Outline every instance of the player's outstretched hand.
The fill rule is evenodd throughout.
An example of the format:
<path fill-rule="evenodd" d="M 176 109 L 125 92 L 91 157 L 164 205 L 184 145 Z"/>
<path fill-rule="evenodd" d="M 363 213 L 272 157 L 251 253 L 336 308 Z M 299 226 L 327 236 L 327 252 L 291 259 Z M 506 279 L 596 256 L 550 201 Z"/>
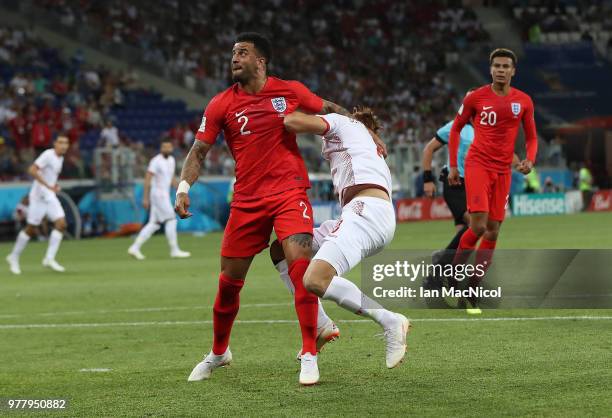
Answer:
<path fill-rule="evenodd" d="M 178 193 L 176 196 L 175 207 L 175 211 L 181 219 L 192 217 L 192 213 L 188 211 L 190 205 L 190 201 L 189 197 L 187 193 Z"/>
<path fill-rule="evenodd" d="M 526 175 L 530 173 L 533 167 L 533 163 L 529 160 L 525 159 L 518 164 L 517 169 L 522 174 Z"/>
<path fill-rule="evenodd" d="M 424 185 L 424 193 L 426 197 L 433 198 L 435 194 L 436 190 L 435 183 L 430 181 L 431 182 L 425 182 Z"/>
<path fill-rule="evenodd" d="M 458 170 L 456 167 L 451 167 L 448 176 L 448 182 L 450 186 L 459 186 L 461 185 L 461 181 Z"/>
<path fill-rule="evenodd" d="M 58 193 L 61 191 L 61 187 L 57 184 L 55 184 L 55 185 L 51 187 L 51 190 L 55 193 L 57 194 Z"/>

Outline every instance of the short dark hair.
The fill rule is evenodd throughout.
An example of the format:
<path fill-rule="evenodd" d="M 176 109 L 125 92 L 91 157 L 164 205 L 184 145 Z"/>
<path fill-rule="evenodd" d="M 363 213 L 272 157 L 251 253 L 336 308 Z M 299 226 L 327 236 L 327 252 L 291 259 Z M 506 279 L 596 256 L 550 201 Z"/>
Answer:
<path fill-rule="evenodd" d="M 169 137 L 163 137 L 160 141 L 160 145 L 164 143 L 171 143 L 173 142 L 171 138 Z"/>
<path fill-rule="evenodd" d="M 266 64 L 269 64 L 272 58 L 272 52 L 271 43 L 268 38 L 261 34 L 256 32 L 244 32 L 239 34 L 236 38 L 235 43 L 241 42 L 245 42 L 252 43 L 259 54 L 263 56 L 266 61 Z"/>
<path fill-rule="evenodd" d="M 516 55 L 512 50 L 504 48 L 497 48 L 491 52 L 489 59 L 490 63 L 491 66 L 495 57 L 506 57 L 511 59 L 514 67 L 515 66 L 516 66 L 518 60 L 517 59 Z"/>

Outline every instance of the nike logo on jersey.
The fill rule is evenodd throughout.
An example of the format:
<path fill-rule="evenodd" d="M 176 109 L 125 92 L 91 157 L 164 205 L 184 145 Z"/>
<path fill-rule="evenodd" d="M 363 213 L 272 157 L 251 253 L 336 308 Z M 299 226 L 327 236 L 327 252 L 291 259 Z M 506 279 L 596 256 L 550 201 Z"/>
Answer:
<path fill-rule="evenodd" d="M 235 113 L 236 117 L 239 117 L 245 113 L 247 109 L 245 109 L 241 112 L 237 112 Z"/>
<path fill-rule="evenodd" d="M 483 110 L 487 110 L 492 108 L 494 106 L 483 106 Z"/>

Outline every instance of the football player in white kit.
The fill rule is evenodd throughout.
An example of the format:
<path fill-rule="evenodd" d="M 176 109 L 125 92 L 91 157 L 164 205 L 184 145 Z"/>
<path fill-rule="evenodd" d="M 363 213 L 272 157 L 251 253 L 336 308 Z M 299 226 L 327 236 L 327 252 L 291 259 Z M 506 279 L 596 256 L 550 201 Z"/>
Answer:
<path fill-rule="evenodd" d="M 326 222 L 314 231 L 313 248 L 317 250 L 304 276 L 305 288 L 323 299 L 332 300 L 342 307 L 354 313 L 371 318 L 383 328 L 386 342 L 386 366 L 392 369 L 403 360 L 406 350 L 406 337 L 410 324 L 405 316 L 386 310 L 362 293 L 354 283 L 342 277 L 364 258 L 379 252 L 392 240 L 395 229 L 395 213 L 391 198 L 391 174 L 368 129 L 375 133 L 381 128 L 371 109 L 361 108 L 354 111 L 353 118 L 333 113 L 319 116 L 295 112 L 285 117 L 284 122 L 286 129 L 295 133 L 311 133 L 321 135 L 323 140 L 322 156 L 330 162 L 333 184 L 339 196 L 342 212 L 340 219 Z M 318 367 L 315 359 L 310 371 L 318 378 Z"/>
<path fill-rule="evenodd" d="M 150 210 L 148 222 L 140 231 L 135 241 L 128 249 L 128 254 L 139 260 L 144 260 L 145 256 L 140 251 L 142 245 L 160 228 L 161 224 L 165 224 L 165 233 L 170 249 L 171 258 L 187 258 L 191 256 L 190 252 L 183 251 L 178 247 L 177 232 L 177 222 L 170 196 L 170 188 L 177 186 L 175 170 L 175 160 L 172 155 L 173 145 L 170 139 L 163 139 L 160 145 L 160 153 L 151 159 L 146 172 L 144 185 L 143 206 L 146 210 Z"/>
<path fill-rule="evenodd" d="M 54 228 L 50 234 L 46 254 L 42 262 L 43 266 L 58 272 L 64 272 L 65 268 L 55 260 L 66 227 L 65 214 L 60 202 L 56 194 L 60 191 L 57 181 L 62 168 L 64 157 L 69 147 L 69 140 L 65 135 L 60 135 L 55 139 L 53 148 L 43 151 L 29 168 L 28 173 L 35 179 L 29 193 L 29 207 L 27 217 L 27 226 L 18 235 L 13 250 L 6 258 L 12 274 L 21 274 L 19 258 L 31 238 L 38 234 L 38 229 L 45 215 L 53 224 Z"/>

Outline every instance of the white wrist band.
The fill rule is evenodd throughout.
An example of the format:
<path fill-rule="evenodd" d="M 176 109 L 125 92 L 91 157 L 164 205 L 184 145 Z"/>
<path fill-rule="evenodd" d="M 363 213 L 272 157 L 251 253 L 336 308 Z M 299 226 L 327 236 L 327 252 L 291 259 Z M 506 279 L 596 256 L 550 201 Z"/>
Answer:
<path fill-rule="evenodd" d="M 182 180 L 179 184 L 177 188 L 177 194 L 181 193 L 185 193 L 187 194 L 189 192 L 190 186 L 188 182 L 184 180 Z"/>

